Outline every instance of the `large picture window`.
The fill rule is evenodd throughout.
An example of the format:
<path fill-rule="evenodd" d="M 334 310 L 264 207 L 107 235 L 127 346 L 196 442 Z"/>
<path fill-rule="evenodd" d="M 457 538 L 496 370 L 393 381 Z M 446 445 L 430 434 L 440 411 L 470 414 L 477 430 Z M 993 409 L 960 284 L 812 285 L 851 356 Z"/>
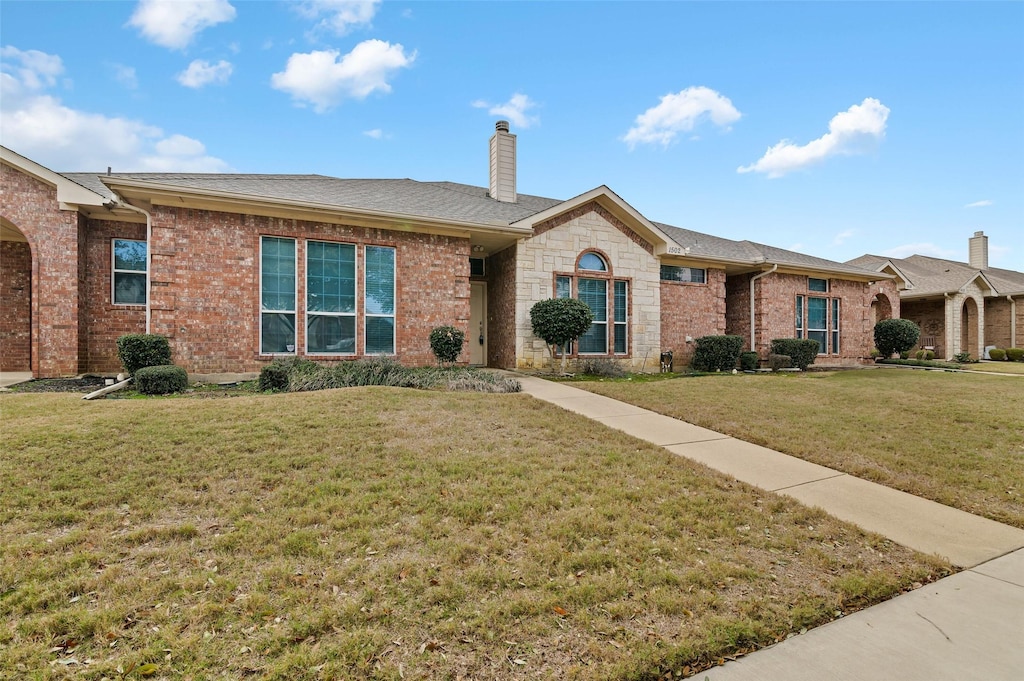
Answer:
<path fill-rule="evenodd" d="M 795 337 L 799 339 L 804 338 L 818 341 L 818 354 L 839 354 L 841 346 L 840 314 L 841 302 L 839 298 L 829 298 L 798 295 L 795 298 Z"/>
<path fill-rule="evenodd" d="M 808 297 L 807 302 L 807 338 L 818 341 L 818 354 L 824 354 L 828 352 L 827 339 L 827 335 L 828 323 L 827 325 L 828 300 L 824 298 L 812 297 Z"/>
<path fill-rule="evenodd" d="M 607 288 L 608 281 L 603 279 L 592 279 L 580 278 L 578 284 L 578 298 L 589 306 L 594 318 L 588 331 L 579 338 L 579 354 L 607 354 L 608 342 L 608 311 Z"/>
<path fill-rule="evenodd" d="M 365 354 L 395 354 L 395 248 L 368 245 L 365 249 L 364 302 Z"/>
<path fill-rule="evenodd" d="M 577 275 L 556 275 L 554 279 L 554 298 L 576 297 L 590 308 L 593 318 L 590 328 L 568 350 L 570 354 L 587 355 L 626 355 L 629 351 L 629 281 L 622 279 L 616 279 L 611 276 L 611 269 L 606 259 L 594 251 L 582 253 L 577 263 Z"/>
<path fill-rule="evenodd" d="M 113 239 L 112 246 L 112 300 L 114 305 L 145 305 L 147 300 L 147 245 L 145 241 L 122 239 Z"/>
<path fill-rule="evenodd" d="M 306 351 L 310 354 L 354 354 L 356 350 L 356 247 L 351 244 L 311 241 L 307 243 L 306 264 Z"/>
<path fill-rule="evenodd" d="M 296 340 L 296 243 L 294 239 L 273 237 L 261 237 L 261 323 L 260 352 L 266 354 L 294 353 Z"/>

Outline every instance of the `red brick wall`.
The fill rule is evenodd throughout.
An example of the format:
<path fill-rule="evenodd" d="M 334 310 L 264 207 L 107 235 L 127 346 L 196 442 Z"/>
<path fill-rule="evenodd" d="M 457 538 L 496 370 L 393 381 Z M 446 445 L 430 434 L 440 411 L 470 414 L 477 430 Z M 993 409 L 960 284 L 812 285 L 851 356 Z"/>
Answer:
<path fill-rule="evenodd" d="M 829 279 L 829 293 L 812 292 L 808 290 L 808 277 L 801 275 L 773 273 L 759 279 L 756 284 L 756 349 L 763 359 L 767 357 L 772 338 L 795 338 L 795 302 L 797 294 L 810 297 L 840 298 L 840 354 L 820 355 L 815 361 L 815 365 L 835 365 L 859 363 L 867 358 L 873 345 L 870 302 L 873 294 L 866 282 L 858 282 L 839 279 Z M 831 317 L 831 303 L 829 303 L 829 314 Z"/>
<path fill-rule="evenodd" d="M 688 365 L 693 353 L 694 344 L 686 341 L 687 335 L 694 339 L 708 335 L 720 335 L 726 332 L 726 280 L 725 271 L 720 269 L 707 269 L 707 282 L 702 284 L 662 281 L 660 288 L 661 322 L 661 346 L 663 351 L 673 350 L 673 361 L 678 366 Z"/>
<path fill-rule="evenodd" d="M 744 351 L 750 351 L 750 296 L 749 287 L 752 274 L 731 275 L 726 278 L 726 333 L 730 335 L 741 335 L 744 339 Z"/>
<path fill-rule="evenodd" d="M 32 371 L 38 377 L 52 377 L 77 374 L 79 370 L 78 355 L 78 245 L 78 216 L 76 212 L 59 210 L 55 188 L 6 164 L 0 164 L 0 215 L 15 226 L 29 241 L 33 252 L 32 275 Z"/>
<path fill-rule="evenodd" d="M 449 323 L 467 332 L 469 313 L 469 239 L 419 234 L 230 213 L 172 208 L 157 206 L 152 210 L 153 222 L 151 303 L 152 331 L 170 338 L 174 361 L 192 373 L 255 371 L 273 358 L 259 355 L 259 244 L 261 235 L 296 238 L 298 274 L 297 354 L 304 355 L 305 240 L 312 239 L 396 247 L 396 357 L 405 364 L 421 365 L 435 362 L 429 344 L 429 332 L 436 326 Z M 361 292 L 364 258 L 359 248 L 357 275 Z M 362 329 L 362 296 L 357 299 L 358 336 Z M 321 361 L 335 361 L 338 357 L 313 356 Z"/>
<path fill-rule="evenodd" d="M 515 352 L 516 302 L 516 246 L 512 246 L 487 258 L 486 269 L 488 280 L 488 301 L 487 305 L 488 313 L 487 329 L 489 336 L 487 365 L 492 367 L 507 368 L 515 368 L 516 364 Z"/>
<path fill-rule="evenodd" d="M 25 242 L 0 241 L 0 371 L 29 371 L 31 366 L 31 274 L 32 268 L 30 246 Z"/>
<path fill-rule="evenodd" d="M 986 347 L 992 345 L 1002 349 L 1010 347 L 1011 339 L 1011 302 L 1003 298 L 985 300 L 985 338 L 984 343 Z M 1020 335 L 1020 329 L 1017 334 Z"/>
<path fill-rule="evenodd" d="M 125 333 L 145 333 L 145 305 L 112 305 L 112 238 L 146 240 L 146 226 L 141 224 L 114 221 L 90 220 L 86 227 L 82 262 L 86 271 L 84 291 L 83 322 L 81 362 L 83 372 L 108 373 L 119 373 L 122 369 L 117 358 L 116 339 Z"/>

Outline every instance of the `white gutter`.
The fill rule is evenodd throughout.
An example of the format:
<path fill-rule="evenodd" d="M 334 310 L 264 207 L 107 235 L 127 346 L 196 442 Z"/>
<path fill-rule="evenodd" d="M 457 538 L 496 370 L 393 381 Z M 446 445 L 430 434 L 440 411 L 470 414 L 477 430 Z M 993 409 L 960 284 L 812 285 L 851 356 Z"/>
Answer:
<path fill-rule="evenodd" d="M 755 305 L 755 281 L 774 272 L 779 268 L 776 262 L 771 269 L 760 273 L 751 277 L 750 284 L 750 350 L 756 352 L 755 341 L 756 334 L 755 321 L 756 308 Z"/>
<path fill-rule="evenodd" d="M 139 213 L 145 216 L 146 222 L 147 267 L 146 272 L 146 292 L 145 315 L 145 334 L 151 334 L 151 290 L 152 250 L 151 246 L 152 236 L 152 218 L 150 213 L 143 209 L 132 205 L 118 197 L 118 206 Z"/>

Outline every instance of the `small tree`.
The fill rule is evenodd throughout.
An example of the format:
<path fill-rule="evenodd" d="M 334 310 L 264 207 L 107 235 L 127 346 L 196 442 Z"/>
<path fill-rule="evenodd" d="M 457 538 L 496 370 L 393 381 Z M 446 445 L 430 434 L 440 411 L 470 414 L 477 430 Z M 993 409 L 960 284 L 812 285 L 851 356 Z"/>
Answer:
<path fill-rule="evenodd" d="M 152 366 L 171 365 L 171 351 L 168 339 L 163 336 L 152 334 L 126 334 L 117 338 L 118 357 L 128 375 L 134 375 L 139 369 Z"/>
<path fill-rule="evenodd" d="M 874 328 L 874 337 L 875 345 L 883 358 L 889 358 L 894 353 L 907 353 L 918 341 L 920 334 L 920 328 L 913 322 L 906 319 L 885 319 L 877 323 Z"/>
<path fill-rule="evenodd" d="M 530 311 L 530 318 L 534 335 L 545 341 L 552 359 L 552 372 L 554 372 L 555 348 L 560 347 L 562 356 L 561 370 L 564 375 L 566 368 L 566 359 L 569 344 L 575 341 L 589 329 L 593 320 L 593 314 L 588 305 L 580 300 L 571 298 L 544 299 L 533 305 Z"/>
<path fill-rule="evenodd" d="M 440 364 L 451 364 L 456 361 L 463 348 L 465 337 L 464 331 L 452 326 L 441 326 L 435 328 L 431 331 L 429 339 L 432 351 Z"/>

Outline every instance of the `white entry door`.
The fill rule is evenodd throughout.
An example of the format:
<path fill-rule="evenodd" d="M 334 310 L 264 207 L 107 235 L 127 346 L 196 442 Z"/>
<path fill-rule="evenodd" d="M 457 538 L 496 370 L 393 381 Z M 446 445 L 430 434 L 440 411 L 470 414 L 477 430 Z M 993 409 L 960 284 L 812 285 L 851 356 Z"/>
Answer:
<path fill-rule="evenodd" d="M 467 341 L 469 348 L 469 360 L 471 365 L 480 366 L 486 366 L 487 360 L 486 296 L 486 282 L 471 282 L 470 311 L 470 318 Z"/>

